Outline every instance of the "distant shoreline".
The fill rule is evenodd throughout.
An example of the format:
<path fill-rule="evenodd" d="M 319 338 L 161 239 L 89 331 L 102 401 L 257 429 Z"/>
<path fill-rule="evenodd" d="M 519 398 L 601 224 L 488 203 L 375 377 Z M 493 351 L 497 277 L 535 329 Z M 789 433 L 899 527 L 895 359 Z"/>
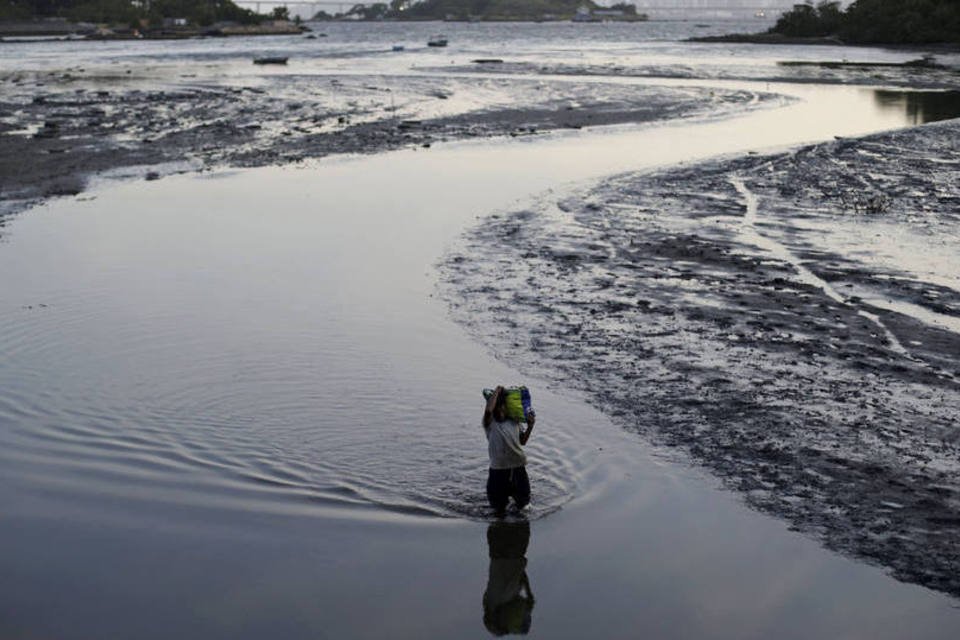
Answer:
<path fill-rule="evenodd" d="M 69 22 L 65 20 L 36 20 L 9 22 L 0 22 L 0 42 L 7 43 L 74 40 L 162 40 L 187 39 L 205 37 L 225 37 L 271 35 L 297 35 L 311 31 L 308 26 L 289 21 L 270 21 L 260 24 L 247 25 L 235 24 L 222 24 L 203 27 L 161 27 L 153 29 L 114 28 L 83 22 Z"/>
<path fill-rule="evenodd" d="M 809 37 L 801 37 L 787 36 L 776 33 L 763 32 L 750 34 L 727 34 L 715 36 L 700 36 L 688 38 L 687 42 L 698 43 L 792 45 L 830 46 L 857 47 L 871 47 L 909 51 L 919 51 L 956 52 L 960 51 L 960 45 L 952 43 L 910 44 L 902 43 L 855 43 L 847 42 L 835 36 Z"/>
<path fill-rule="evenodd" d="M 570 17 L 535 19 L 524 17 L 511 18 L 507 16 L 463 18 L 422 17 L 373 19 L 308 19 L 299 23 L 292 21 L 276 21 L 250 25 L 232 24 L 201 27 L 161 27 L 149 29 L 134 29 L 129 27 L 107 26 L 111 23 L 97 24 L 54 19 L 39 19 L 0 22 L 0 42 L 9 43 L 33 41 L 54 41 L 63 39 L 118 40 L 129 40 L 186 39 L 202 37 L 222 37 L 264 35 L 296 35 L 310 32 L 307 22 L 318 24 L 360 22 L 423 23 L 429 22 L 452 23 L 575 23 L 580 24 L 621 23 L 639 23 L 655 21 L 644 15 L 576 20 Z M 691 19 L 670 21 L 695 21 Z"/>
<path fill-rule="evenodd" d="M 687 42 L 706 43 L 728 43 L 761 44 L 806 45 L 845 45 L 846 43 L 835 37 L 791 37 L 776 33 L 761 32 L 750 34 L 728 34 L 712 36 L 701 36 L 689 38 Z"/>

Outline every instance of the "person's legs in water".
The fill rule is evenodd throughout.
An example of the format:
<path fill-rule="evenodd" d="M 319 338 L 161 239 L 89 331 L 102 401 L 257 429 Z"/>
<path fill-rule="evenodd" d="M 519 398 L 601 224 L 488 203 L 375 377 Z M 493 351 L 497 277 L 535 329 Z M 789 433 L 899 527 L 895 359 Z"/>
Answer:
<path fill-rule="evenodd" d="M 511 469 L 489 469 L 489 473 L 487 483 L 486 490 L 489 503 L 497 515 L 501 515 L 505 512 L 509 498 L 511 494 Z"/>
<path fill-rule="evenodd" d="M 510 470 L 510 493 L 514 500 L 517 509 L 522 509 L 529 504 L 531 494 L 529 480 L 525 467 L 521 466 Z"/>

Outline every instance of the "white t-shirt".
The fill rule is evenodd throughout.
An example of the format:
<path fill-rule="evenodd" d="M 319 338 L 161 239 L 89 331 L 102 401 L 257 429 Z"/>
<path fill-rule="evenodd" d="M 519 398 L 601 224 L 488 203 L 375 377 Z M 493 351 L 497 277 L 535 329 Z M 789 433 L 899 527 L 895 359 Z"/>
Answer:
<path fill-rule="evenodd" d="M 509 419 L 502 422 L 492 419 L 487 434 L 490 469 L 504 469 L 525 466 L 526 462 L 526 457 L 520 442 L 520 423 Z"/>

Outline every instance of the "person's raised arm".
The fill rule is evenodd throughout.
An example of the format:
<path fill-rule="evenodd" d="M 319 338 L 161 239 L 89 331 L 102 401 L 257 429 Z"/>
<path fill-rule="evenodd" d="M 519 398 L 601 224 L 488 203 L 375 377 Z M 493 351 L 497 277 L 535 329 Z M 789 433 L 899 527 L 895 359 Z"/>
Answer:
<path fill-rule="evenodd" d="M 535 416 L 532 412 L 527 415 L 527 426 L 526 430 L 520 433 L 520 441 L 521 445 L 525 445 L 529 439 L 533 429 L 535 421 Z"/>
<path fill-rule="evenodd" d="M 504 390 L 502 386 L 497 386 L 496 388 L 487 401 L 483 416 L 482 423 L 485 429 L 489 429 L 490 424 L 493 418 L 493 411 L 496 405 L 500 395 Z"/>

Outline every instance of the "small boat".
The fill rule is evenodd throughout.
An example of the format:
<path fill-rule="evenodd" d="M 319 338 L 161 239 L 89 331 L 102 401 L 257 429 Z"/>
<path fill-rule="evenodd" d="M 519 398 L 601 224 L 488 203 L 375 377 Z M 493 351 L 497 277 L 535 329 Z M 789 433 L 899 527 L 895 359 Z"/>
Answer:
<path fill-rule="evenodd" d="M 404 45 L 393 45 L 392 50 L 392 51 L 397 52 L 401 52 L 405 49 Z"/>
<path fill-rule="evenodd" d="M 289 57 L 281 56 L 268 56 L 262 57 L 254 58 L 253 63 L 259 65 L 266 65 L 270 64 L 277 65 L 286 65 Z"/>
<path fill-rule="evenodd" d="M 446 47 L 448 44 L 448 39 L 443 36 L 436 36 L 427 41 L 427 47 Z"/>

